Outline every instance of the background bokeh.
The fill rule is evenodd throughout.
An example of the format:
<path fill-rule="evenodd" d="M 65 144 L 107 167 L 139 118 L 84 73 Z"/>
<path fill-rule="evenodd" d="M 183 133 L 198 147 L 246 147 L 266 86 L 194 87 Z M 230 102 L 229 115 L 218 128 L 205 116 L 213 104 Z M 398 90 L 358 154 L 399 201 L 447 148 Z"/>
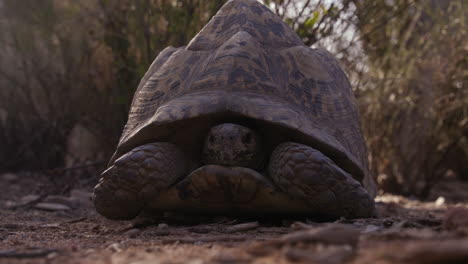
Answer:
<path fill-rule="evenodd" d="M 104 166 L 114 149 L 125 124 L 132 97 L 140 79 L 154 58 L 165 46 L 184 46 L 197 33 L 226 1 L 216 0 L 0 0 L 0 173 L 94 166 Z M 350 78 L 360 107 L 362 128 L 368 145 L 371 168 L 383 191 L 425 197 L 438 181 L 452 177 L 468 179 L 468 91 L 466 85 L 468 73 L 467 6 L 463 0 L 263 0 L 265 4 L 295 30 L 308 46 L 325 47 L 337 57 Z"/>

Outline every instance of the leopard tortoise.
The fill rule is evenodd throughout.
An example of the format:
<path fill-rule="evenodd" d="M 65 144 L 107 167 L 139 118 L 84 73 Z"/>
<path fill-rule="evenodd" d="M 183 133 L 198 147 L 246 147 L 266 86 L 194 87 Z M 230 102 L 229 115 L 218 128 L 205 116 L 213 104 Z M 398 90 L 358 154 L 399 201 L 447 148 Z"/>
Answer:
<path fill-rule="evenodd" d="M 375 183 L 369 172 L 366 156 L 366 148 L 361 131 L 357 107 L 349 81 L 336 60 L 327 51 L 306 47 L 299 37 L 278 17 L 267 8 L 255 0 L 230 0 L 186 46 L 180 48 L 168 47 L 160 53 L 142 79 L 135 94 L 127 122 L 116 150 L 94 191 L 93 200 L 98 213 L 112 219 L 131 219 L 143 211 L 147 213 L 173 212 L 231 214 L 284 214 L 307 215 L 332 219 L 341 217 L 352 218 L 369 217 L 374 214 Z"/>

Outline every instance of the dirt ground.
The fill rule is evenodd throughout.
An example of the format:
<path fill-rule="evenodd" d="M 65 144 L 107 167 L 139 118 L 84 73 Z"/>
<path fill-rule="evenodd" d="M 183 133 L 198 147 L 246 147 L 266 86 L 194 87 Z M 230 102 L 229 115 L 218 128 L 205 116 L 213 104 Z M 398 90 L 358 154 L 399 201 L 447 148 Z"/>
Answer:
<path fill-rule="evenodd" d="M 311 219 L 275 218 L 261 217 L 248 219 L 218 216 L 201 217 L 166 214 L 157 219 L 152 219 L 141 217 L 132 221 L 110 221 L 100 216 L 95 212 L 89 199 L 95 177 L 59 176 L 47 173 L 0 174 L 0 263 L 63 263 L 67 264 L 90 263 L 193 263 L 333 263 L 468 263 L 468 183 L 451 180 L 440 183 L 427 202 L 390 195 L 382 195 L 377 198 L 378 218 L 372 219 L 338 220 L 333 223 L 318 223 Z"/>

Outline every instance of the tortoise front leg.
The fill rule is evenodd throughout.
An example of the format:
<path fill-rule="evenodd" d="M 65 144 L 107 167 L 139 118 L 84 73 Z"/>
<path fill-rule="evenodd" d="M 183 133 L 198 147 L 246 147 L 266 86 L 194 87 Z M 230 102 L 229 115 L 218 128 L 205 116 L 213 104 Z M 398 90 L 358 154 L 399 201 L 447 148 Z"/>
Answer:
<path fill-rule="evenodd" d="M 273 182 L 283 191 L 291 196 L 304 201 L 310 206 L 311 214 L 323 216 L 329 218 L 337 218 L 341 217 L 352 218 L 360 218 L 374 216 L 374 201 L 363 186 L 350 175 L 339 167 L 330 159 L 320 152 L 308 146 L 296 143 L 288 142 L 279 145 L 272 154 L 269 166 L 269 174 Z"/>
<path fill-rule="evenodd" d="M 152 143 L 137 147 L 116 160 L 112 166 L 102 173 L 101 178 L 94 190 L 93 199 L 96 209 L 101 215 L 111 219 L 131 219 L 137 216 L 144 207 L 147 202 L 166 189 L 187 173 L 188 162 L 181 151 L 174 145 L 170 143 Z"/>

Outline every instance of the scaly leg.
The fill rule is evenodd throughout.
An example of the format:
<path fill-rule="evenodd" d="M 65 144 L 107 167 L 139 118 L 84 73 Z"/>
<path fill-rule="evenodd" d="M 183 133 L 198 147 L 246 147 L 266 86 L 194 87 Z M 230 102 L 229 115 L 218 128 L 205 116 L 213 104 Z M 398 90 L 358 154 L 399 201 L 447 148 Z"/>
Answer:
<path fill-rule="evenodd" d="M 350 175 L 339 167 L 330 159 L 320 152 L 308 146 L 296 143 L 288 142 L 279 145 L 272 154 L 269 166 L 269 174 L 273 182 L 283 191 L 291 196 L 304 201 L 310 206 L 311 214 L 319 215 L 329 218 L 337 218 L 341 217 L 352 218 L 360 218 L 369 217 L 374 215 L 374 201 L 363 186 Z"/>
<path fill-rule="evenodd" d="M 165 190 L 188 172 L 188 162 L 181 151 L 174 145 L 170 143 L 152 143 L 137 147 L 116 160 L 112 166 L 102 173 L 101 178 L 94 190 L 93 200 L 97 211 L 104 216 L 111 219 L 131 219 L 137 216 L 144 207 L 147 202 Z"/>

